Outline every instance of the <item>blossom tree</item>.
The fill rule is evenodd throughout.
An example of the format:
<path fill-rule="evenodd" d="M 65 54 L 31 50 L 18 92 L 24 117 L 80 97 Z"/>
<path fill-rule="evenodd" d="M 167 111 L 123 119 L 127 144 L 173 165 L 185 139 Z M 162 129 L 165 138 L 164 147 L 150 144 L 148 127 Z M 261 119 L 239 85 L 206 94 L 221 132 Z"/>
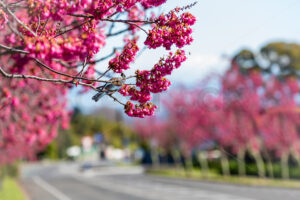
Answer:
<path fill-rule="evenodd" d="M 264 176 L 264 169 L 260 153 L 261 144 L 260 139 L 260 132 L 256 120 L 260 116 L 261 103 L 261 99 L 259 95 L 258 90 L 263 84 L 261 73 L 254 71 L 250 71 L 248 76 L 246 76 L 241 73 L 238 65 L 233 61 L 231 67 L 224 76 L 222 80 L 222 96 L 224 97 L 223 114 L 224 115 L 223 119 L 227 119 L 227 123 L 223 123 L 223 121 L 219 121 L 218 125 L 222 127 L 223 133 L 219 134 L 220 137 L 218 141 L 221 145 L 230 146 L 232 147 L 232 151 L 237 154 L 240 175 L 245 175 L 245 154 L 249 149 L 256 160 L 260 176 Z"/>
<path fill-rule="evenodd" d="M 47 83 L 40 85 L 36 83 L 36 80 L 23 80 L 21 81 L 15 80 L 9 81 L 1 81 L 0 86 L 2 90 L 0 104 L 1 104 L 0 121 L 0 150 L 1 154 L 0 159 L 0 165 L 6 163 L 12 162 L 16 159 L 25 158 L 29 158 L 33 159 L 36 152 L 42 150 L 46 145 L 50 143 L 52 139 L 56 137 L 59 127 L 66 128 L 68 127 L 69 115 L 65 108 L 66 104 L 63 94 L 61 94 L 61 90 L 57 90 L 57 86 Z"/>
<path fill-rule="evenodd" d="M 299 137 L 297 129 L 299 125 L 298 105 L 296 99 L 299 87 L 297 78 L 290 76 L 280 79 L 273 75 L 264 77 L 262 72 L 252 69 L 248 71 L 246 76 L 242 74 L 238 66 L 233 61 L 233 66 L 227 73 L 235 74 L 235 76 L 224 77 L 223 87 L 231 89 L 224 94 L 225 98 L 225 104 L 232 103 L 231 98 L 231 92 L 238 94 L 233 97 L 233 102 L 238 101 L 239 110 L 244 113 L 238 116 L 239 121 L 233 121 L 232 126 L 241 126 L 241 130 L 237 130 L 236 135 L 232 135 L 229 141 L 240 140 L 235 144 L 230 145 L 243 149 L 247 147 L 251 152 L 257 164 L 259 175 L 264 177 L 264 165 L 261 153 L 262 151 L 266 158 L 268 165 L 269 175 L 273 178 L 273 169 L 270 155 L 277 155 L 281 160 L 282 178 L 289 178 L 288 165 L 288 161 L 291 151 L 298 157 L 297 153 Z M 241 122 L 244 117 L 246 125 Z M 229 108 L 230 111 L 236 110 L 236 108 Z M 247 136 L 243 141 L 239 138 Z M 230 126 L 231 123 L 226 123 L 226 126 Z M 231 80 L 239 80 L 237 83 Z M 228 83 L 232 82 L 232 84 L 227 85 L 226 80 Z M 242 158 L 238 158 L 239 163 Z M 224 115 L 228 118 L 229 114 Z"/>
<path fill-rule="evenodd" d="M 160 121 L 156 118 L 155 117 L 151 117 L 142 121 L 136 120 L 135 123 L 135 130 L 140 138 L 144 141 L 148 141 L 150 146 L 150 151 L 152 164 L 156 167 L 160 167 L 160 153 L 162 149 L 166 151 L 170 148 L 168 148 L 172 143 L 172 141 L 169 136 L 167 128 L 168 128 L 167 123 L 164 122 L 166 121 Z M 151 124 L 151 128 L 149 128 L 149 124 Z"/>
<path fill-rule="evenodd" d="M 203 150 L 204 146 L 214 139 L 213 136 L 215 130 L 214 123 L 216 119 L 215 111 L 217 111 L 220 105 L 218 101 L 208 94 L 207 94 L 200 88 L 190 90 L 182 88 L 179 90 L 182 92 L 173 91 L 171 94 L 171 100 L 168 99 L 165 103 L 168 111 L 168 115 L 170 127 L 177 136 L 179 145 L 185 156 L 186 161 L 192 162 L 190 160 L 193 150 L 198 149 L 197 156 L 201 166 L 202 171 L 204 176 L 206 176 L 208 171 L 208 167 L 207 156 Z M 184 93 L 184 99 L 179 93 Z"/>
<path fill-rule="evenodd" d="M 263 118 L 262 129 L 264 145 L 269 152 L 274 152 L 275 155 L 279 157 L 281 161 L 282 175 L 284 179 L 289 179 L 288 161 L 290 154 L 293 150 L 297 152 L 299 139 L 298 128 L 300 121 L 297 105 L 295 98 L 298 92 L 298 86 L 297 79 L 293 78 L 288 78 L 285 83 L 280 82 L 277 78 L 273 78 L 267 82 L 265 89 L 265 94 L 263 98 L 264 104 L 265 109 L 268 110 L 266 114 Z"/>
<path fill-rule="evenodd" d="M 185 11 L 196 4 L 195 3 L 185 7 L 178 7 L 167 13 L 155 15 L 155 8 L 165 3 L 167 0 L 106 0 L 92 0 L 0 0 L 0 76 L 0 94 L 1 98 L 0 147 L 2 152 L 1 161 L 6 157 L 10 159 L 31 154 L 25 151 L 29 145 L 33 151 L 41 148 L 51 141 L 60 126 L 66 127 L 68 120 L 65 98 L 68 89 L 74 86 L 81 86 L 87 91 L 104 92 L 115 101 L 121 104 L 128 115 L 134 117 L 143 117 L 152 115 L 157 107 L 151 102 L 151 93 L 159 93 L 167 90 L 171 83 L 166 78 L 187 59 L 183 47 L 193 42 L 191 26 L 196 22 L 195 16 Z M 145 34 L 146 39 L 142 42 L 148 49 L 157 49 L 161 47 L 167 51 L 167 56 L 163 57 L 149 70 L 137 71 L 133 74 L 122 75 L 136 59 L 141 48 L 141 34 Z M 130 98 L 127 103 L 123 103 L 112 94 L 118 91 L 103 90 L 105 83 L 115 85 L 121 82 L 122 89 L 118 92 Z M 110 47 L 106 39 L 117 36 L 123 36 L 123 45 L 119 47 L 112 47 L 111 53 L 107 55 L 101 55 L 101 49 Z M 103 60 L 108 60 L 108 65 L 104 67 L 102 71 L 97 70 L 95 66 Z M 12 154 L 17 156 L 3 156 Z M 111 75 L 115 79 L 110 79 Z"/>

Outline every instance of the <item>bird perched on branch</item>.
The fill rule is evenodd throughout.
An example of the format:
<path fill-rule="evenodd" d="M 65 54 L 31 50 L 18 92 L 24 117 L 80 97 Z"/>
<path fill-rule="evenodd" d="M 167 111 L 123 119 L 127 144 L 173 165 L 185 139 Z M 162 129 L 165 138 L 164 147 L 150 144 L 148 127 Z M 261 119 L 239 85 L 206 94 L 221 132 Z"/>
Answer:
<path fill-rule="evenodd" d="M 122 73 L 120 78 L 118 78 L 114 77 L 109 80 L 110 81 L 109 83 L 105 83 L 105 85 L 98 87 L 97 86 L 98 93 L 91 98 L 96 102 L 104 96 L 106 95 L 110 95 L 121 89 L 124 83 L 126 76 Z"/>

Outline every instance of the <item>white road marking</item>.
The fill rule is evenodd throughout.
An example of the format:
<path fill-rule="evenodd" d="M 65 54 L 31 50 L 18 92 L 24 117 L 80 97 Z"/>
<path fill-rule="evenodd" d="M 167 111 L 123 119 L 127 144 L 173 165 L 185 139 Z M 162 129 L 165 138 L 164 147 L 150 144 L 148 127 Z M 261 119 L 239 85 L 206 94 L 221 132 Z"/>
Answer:
<path fill-rule="evenodd" d="M 37 185 L 45 190 L 51 194 L 55 197 L 58 199 L 56 200 L 71 200 L 70 198 L 54 187 L 39 177 L 37 176 L 33 178 L 33 180 Z"/>

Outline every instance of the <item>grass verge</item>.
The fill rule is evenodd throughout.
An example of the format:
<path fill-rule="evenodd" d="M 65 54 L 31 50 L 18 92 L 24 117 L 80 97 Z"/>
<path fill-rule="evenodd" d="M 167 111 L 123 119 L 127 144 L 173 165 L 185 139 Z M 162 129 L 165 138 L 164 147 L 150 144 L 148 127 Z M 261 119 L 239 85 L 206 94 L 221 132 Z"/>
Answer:
<path fill-rule="evenodd" d="M 257 186 L 278 187 L 285 188 L 300 188 L 300 181 L 294 180 L 290 180 L 272 179 L 266 178 L 250 177 L 226 176 L 227 177 L 212 172 L 206 173 L 204 177 L 204 175 L 199 169 L 195 169 L 187 171 L 183 169 L 178 169 L 169 168 L 165 169 L 148 169 L 147 172 L 148 174 L 158 176 L 162 176 L 172 178 L 180 178 L 198 180 L 214 182 L 225 183 L 236 184 L 240 185 Z"/>
<path fill-rule="evenodd" d="M 10 178 L 5 178 L 2 183 L 2 187 L 0 189 L 0 200 L 25 200 L 26 198 L 17 182 L 14 179 Z"/>

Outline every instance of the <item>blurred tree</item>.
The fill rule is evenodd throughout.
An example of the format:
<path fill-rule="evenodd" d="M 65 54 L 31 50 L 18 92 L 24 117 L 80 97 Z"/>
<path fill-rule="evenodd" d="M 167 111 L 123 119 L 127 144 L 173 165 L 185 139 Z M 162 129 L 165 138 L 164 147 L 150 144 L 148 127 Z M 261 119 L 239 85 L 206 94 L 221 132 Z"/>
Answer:
<path fill-rule="evenodd" d="M 280 77 L 291 76 L 300 76 L 300 45 L 295 43 L 279 42 L 274 42 L 266 45 L 261 48 L 259 54 L 251 51 L 252 50 L 244 49 L 237 53 L 234 57 L 234 59 L 242 69 L 244 72 L 250 69 L 258 69 L 268 74 L 272 74 Z"/>
<path fill-rule="evenodd" d="M 62 132 L 46 149 L 44 157 L 52 159 L 62 158 L 66 158 L 66 149 L 71 146 L 76 145 L 80 145 L 80 141 L 82 136 L 92 136 L 96 133 L 102 133 L 104 137 L 106 143 L 113 146 L 117 148 L 125 148 L 123 147 L 135 148 L 139 146 L 136 143 L 136 136 L 132 130 L 128 126 L 121 122 L 110 121 L 101 116 L 86 115 L 82 114 L 78 108 L 75 108 L 72 116 L 70 128 Z"/>

